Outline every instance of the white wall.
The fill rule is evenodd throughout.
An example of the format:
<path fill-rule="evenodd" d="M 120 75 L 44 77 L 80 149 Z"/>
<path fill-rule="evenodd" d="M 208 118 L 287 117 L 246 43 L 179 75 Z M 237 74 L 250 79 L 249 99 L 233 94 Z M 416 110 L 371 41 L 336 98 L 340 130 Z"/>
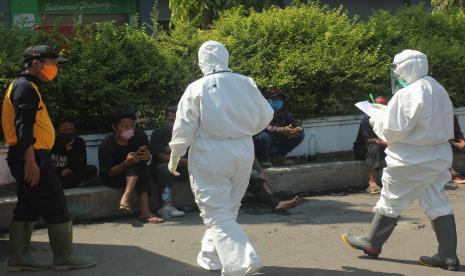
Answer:
<path fill-rule="evenodd" d="M 306 137 L 302 143 L 293 151 L 288 155 L 295 156 L 322 153 L 327 153 L 351 150 L 357 134 L 362 115 L 355 116 L 344 116 L 321 118 L 308 120 L 304 120 L 302 124 L 305 130 Z M 97 134 L 93 135 L 82 135 L 87 144 L 88 163 L 98 166 L 98 146 L 105 137 L 105 134 Z M 12 178 L 5 160 L 6 156 L 7 148 L 0 146 L 0 185 L 13 182 Z M 462 130 L 465 131 L 465 107 L 454 110 L 458 116 L 460 124 L 463 128 Z M 150 135 L 152 131 L 146 131 L 147 135 Z"/>
<path fill-rule="evenodd" d="M 289 154 L 291 156 L 308 155 L 311 153 L 328 153 L 342 151 L 348 151 L 352 150 L 353 142 L 355 141 L 362 115 L 355 116 L 346 116 L 322 118 L 308 120 L 304 120 L 302 124 L 305 130 L 306 138 L 296 149 Z M 465 107 L 455 109 L 455 113 L 458 117 L 463 132 L 465 132 Z"/>

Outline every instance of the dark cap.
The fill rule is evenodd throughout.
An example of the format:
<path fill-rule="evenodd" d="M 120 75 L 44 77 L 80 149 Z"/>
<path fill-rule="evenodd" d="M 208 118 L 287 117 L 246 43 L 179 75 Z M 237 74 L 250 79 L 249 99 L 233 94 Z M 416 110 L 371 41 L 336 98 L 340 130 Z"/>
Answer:
<path fill-rule="evenodd" d="M 63 63 L 67 61 L 67 59 L 60 57 L 52 47 L 48 45 L 35 45 L 26 49 L 23 54 L 23 57 L 25 61 L 34 60 L 32 59 L 48 58 L 56 60 L 59 63 Z"/>
<path fill-rule="evenodd" d="M 267 98 L 269 99 L 273 99 L 279 97 L 285 98 L 285 94 L 281 91 L 283 90 L 277 89 L 273 89 L 267 93 Z"/>

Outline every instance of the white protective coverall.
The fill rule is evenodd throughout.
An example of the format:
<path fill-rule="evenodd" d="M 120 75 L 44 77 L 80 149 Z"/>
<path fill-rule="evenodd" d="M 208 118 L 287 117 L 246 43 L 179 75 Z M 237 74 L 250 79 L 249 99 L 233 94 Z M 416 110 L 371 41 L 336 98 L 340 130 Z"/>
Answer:
<path fill-rule="evenodd" d="M 232 73 L 228 66 L 229 53 L 222 44 L 214 41 L 207 41 L 200 48 L 198 54 L 200 67 L 205 77 L 190 84 L 179 102 L 170 145 L 174 157 L 184 156 L 190 146 L 188 164 L 192 191 L 207 229 L 202 240 L 201 250 L 197 258 L 198 264 L 208 270 L 222 270 L 222 275 L 244 275 L 257 271 L 262 265 L 261 261 L 246 235 L 236 221 L 240 203 L 247 188 L 254 158 L 254 148 L 252 136 L 265 129 L 272 119 L 273 111 L 270 105 L 262 95 L 251 78 L 238 74 Z"/>
<path fill-rule="evenodd" d="M 449 171 L 452 161 L 452 151 L 448 140 L 453 138 L 453 106 L 445 89 L 434 79 L 428 75 L 428 62 L 425 54 L 413 50 L 406 50 L 394 56 L 395 73 L 410 84 L 396 92 L 386 108 L 386 113 L 384 117 L 374 121 L 374 131 L 382 139 L 389 143 L 386 152 L 386 160 L 387 166 L 384 170 L 382 180 L 383 186 L 380 198 L 375 207 L 375 212 L 391 217 L 397 217 L 418 198 L 429 220 L 433 220 L 438 217 L 453 214 L 453 209 L 448 202 L 444 189 L 445 184 L 449 182 L 451 178 Z"/>

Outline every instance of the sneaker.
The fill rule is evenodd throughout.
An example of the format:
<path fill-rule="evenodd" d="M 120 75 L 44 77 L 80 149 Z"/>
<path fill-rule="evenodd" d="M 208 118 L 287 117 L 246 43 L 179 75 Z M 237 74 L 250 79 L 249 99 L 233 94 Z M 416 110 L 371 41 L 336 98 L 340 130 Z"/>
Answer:
<path fill-rule="evenodd" d="M 160 209 L 159 208 L 158 214 L 164 218 L 175 217 L 180 217 L 185 215 L 185 213 L 184 212 L 177 209 L 173 206 L 167 206 Z"/>
<path fill-rule="evenodd" d="M 465 184 L 465 177 L 464 179 L 461 175 L 457 174 L 455 175 L 453 175 L 452 178 L 451 182 L 455 183 L 456 184 Z"/>

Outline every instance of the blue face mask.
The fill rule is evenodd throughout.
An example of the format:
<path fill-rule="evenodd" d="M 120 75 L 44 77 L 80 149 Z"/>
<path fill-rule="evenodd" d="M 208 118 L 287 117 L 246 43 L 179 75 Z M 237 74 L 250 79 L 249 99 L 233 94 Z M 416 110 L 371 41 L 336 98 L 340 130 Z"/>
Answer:
<path fill-rule="evenodd" d="M 273 109 L 275 112 L 281 109 L 282 109 L 283 105 L 284 105 L 284 101 L 282 100 L 271 100 L 270 104 Z"/>

